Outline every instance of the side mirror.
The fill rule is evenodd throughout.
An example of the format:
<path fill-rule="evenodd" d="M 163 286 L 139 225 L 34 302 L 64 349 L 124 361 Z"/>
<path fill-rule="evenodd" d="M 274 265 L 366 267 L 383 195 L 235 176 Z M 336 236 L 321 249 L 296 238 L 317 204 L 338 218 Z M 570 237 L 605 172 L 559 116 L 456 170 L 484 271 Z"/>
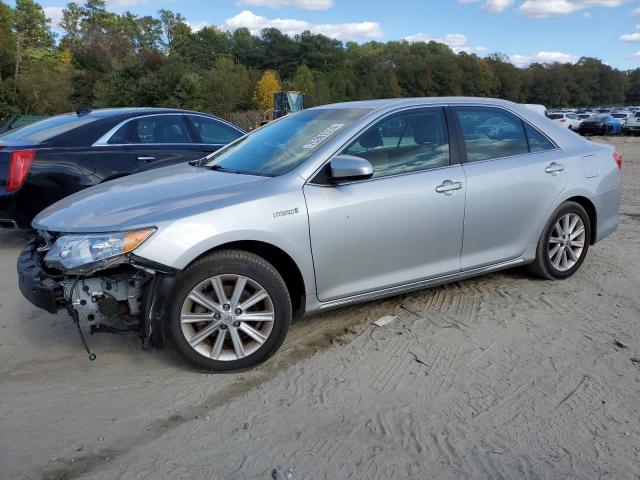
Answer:
<path fill-rule="evenodd" d="M 373 167 L 369 161 L 361 157 L 350 155 L 338 155 L 330 161 L 331 175 L 331 179 L 335 181 L 348 180 L 357 180 L 370 178 L 373 174 Z"/>

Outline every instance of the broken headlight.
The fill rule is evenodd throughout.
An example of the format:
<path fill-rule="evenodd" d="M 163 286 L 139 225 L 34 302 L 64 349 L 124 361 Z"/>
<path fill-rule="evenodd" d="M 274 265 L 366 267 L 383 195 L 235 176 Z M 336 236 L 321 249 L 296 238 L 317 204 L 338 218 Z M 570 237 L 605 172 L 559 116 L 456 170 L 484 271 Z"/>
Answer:
<path fill-rule="evenodd" d="M 155 228 L 102 234 L 72 234 L 61 236 L 57 239 L 46 255 L 44 261 L 47 267 L 63 270 L 82 270 L 82 267 L 95 264 L 117 264 L 119 258 L 137 248 L 154 233 Z"/>

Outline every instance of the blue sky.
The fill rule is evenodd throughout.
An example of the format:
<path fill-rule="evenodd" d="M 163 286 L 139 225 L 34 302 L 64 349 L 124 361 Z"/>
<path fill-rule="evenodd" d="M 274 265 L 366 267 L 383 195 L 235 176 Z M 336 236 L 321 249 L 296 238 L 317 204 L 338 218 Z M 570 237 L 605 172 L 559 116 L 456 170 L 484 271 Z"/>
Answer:
<path fill-rule="evenodd" d="M 109 8 L 116 11 L 129 10 L 137 14 L 155 14 L 161 7 L 181 12 L 195 29 L 209 24 L 228 29 L 244 26 L 256 31 L 266 26 L 275 26 L 291 35 L 307 29 L 341 39 L 357 41 L 403 39 L 414 41 L 434 39 L 448 44 L 456 51 L 461 49 L 481 55 L 498 51 L 509 55 L 515 64 L 524 65 L 532 61 L 574 61 L 581 56 L 596 57 L 615 67 L 623 69 L 640 67 L 640 0 L 399 0 L 385 1 L 363 0 L 215 0 L 208 2 L 200 0 L 107 0 Z M 54 21 L 58 18 L 65 3 L 58 0 L 40 0 L 46 12 Z"/>

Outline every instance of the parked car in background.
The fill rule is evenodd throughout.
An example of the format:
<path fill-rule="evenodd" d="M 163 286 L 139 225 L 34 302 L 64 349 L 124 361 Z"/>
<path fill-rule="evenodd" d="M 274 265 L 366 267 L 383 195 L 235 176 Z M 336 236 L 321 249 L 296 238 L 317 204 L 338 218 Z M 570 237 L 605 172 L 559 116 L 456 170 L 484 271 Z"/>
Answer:
<path fill-rule="evenodd" d="M 597 114 L 580 123 L 579 132 L 582 135 L 613 135 L 622 133 L 622 125 L 619 120 L 608 114 Z"/>
<path fill-rule="evenodd" d="M 622 111 L 618 112 L 614 112 L 610 115 L 615 118 L 620 122 L 623 129 L 624 129 L 628 119 L 633 113 L 629 111 Z"/>
<path fill-rule="evenodd" d="M 625 134 L 635 135 L 640 132 L 640 110 L 628 118 L 625 126 L 623 130 Z"/>
<path fill-rule="evenodd" d="M 244 131 L 216 117 L 200 113 L 169 109 L 127 108 L 123 109 L 86 110 L 52 117 L 0 134 L 0 227 L 29 228 L 32 219 L 42 209 L 71 194 L 100 183 L 137 172 L 202 158 L 243 135 Z"/>
<path fill-rule="evenodd" d="M 581 121 L 577 114 L 571 113 L 549 113 L 548 118 L 561 126 L 568 128 L 571 130 L 578 131 Z"/>
<path fill-rule="evenodd" d="M 0 123 L 0 133 L 17 128 L 24 125 L 40 120 L 47 117 L 40 115 L 14 115 Z"/>
<path fill-rule="evenodd" d="M 520 105 L 501 100 L 457 97 L 366 101 L 322 106 L 283 117 L 247 135 L 199 163 L 175 165 L 115 180 L 73 195 L 44 210 L 33 221 L 40 235 L 24 249 L 18 261 L 19 286 L 26 299 L 52 313 L 66 308 L 74 319 L 95 328 L 112 324 L 124 315 L 130 326 L 136 319 L 144 339 L 160 346 L 165 336 L 183 357 L 203 369 L 230 371 L 251 367 L 269 358 L 282 344 L 293 317 L 424 288 L 506 268 L 529 265 L 534 274 L 555 281 L 568 278 L 580 268 L 590 246 L 612 233 L 618 226 L 622 159 L 611 146 L 587 141 Z M 487 125 L 504 126 L 499 130 L 485 130 Z"/>
<path fill-rule="evenodd" d="M 524 107 L 528 108 L 528 109 L 537 113 L 543 116 L 548 116 L 548 112 L 546 107 L 544 105 L 536 104 L 523 104 Z"/>
<path fill-rule="evenodd" d="M 591 113 L 578 113 L 577 115 L 580 121 L 580 124 L 585 121 L 592 117 L 594 115 Z"/>

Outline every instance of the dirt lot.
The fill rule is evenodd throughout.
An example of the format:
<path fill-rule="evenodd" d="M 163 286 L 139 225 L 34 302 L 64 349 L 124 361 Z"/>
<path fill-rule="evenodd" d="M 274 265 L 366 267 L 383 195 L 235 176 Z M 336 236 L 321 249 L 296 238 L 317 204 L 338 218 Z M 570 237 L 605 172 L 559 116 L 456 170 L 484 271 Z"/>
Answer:
<path fill-rule="evenodd" d="M 292 479 L 492 478 L 640 479 L 640 364 L 631 360 L 640 356 L 640 139 L 619 138 L 610 140 L 624 153 L 624 190 L 620 230 L 592 249 L 581 271 L 567 282 L 538 281 L 519 271 L 508 271 L 303 320 L 295 324 L 283 349 L 270 362 L 251 372 L 231 375 L 209 375 L 193 372 L 167 352 L 142 352 L 134 335 L 96 335 L 88 338 L 98 360 L 89 362 L 70 320 L 62 313 L 54 317 L 33 307 L 21 297 L 16 287 L 15 260 L 25 236 L 3 233 L 0 237 L 0 307 L 0 478 L 93 479 L 268 479 L 273 466 L 292 471 Z M 375 327 L 372 322 L 387 313 L 399 319 L 384 327 Z"/>

